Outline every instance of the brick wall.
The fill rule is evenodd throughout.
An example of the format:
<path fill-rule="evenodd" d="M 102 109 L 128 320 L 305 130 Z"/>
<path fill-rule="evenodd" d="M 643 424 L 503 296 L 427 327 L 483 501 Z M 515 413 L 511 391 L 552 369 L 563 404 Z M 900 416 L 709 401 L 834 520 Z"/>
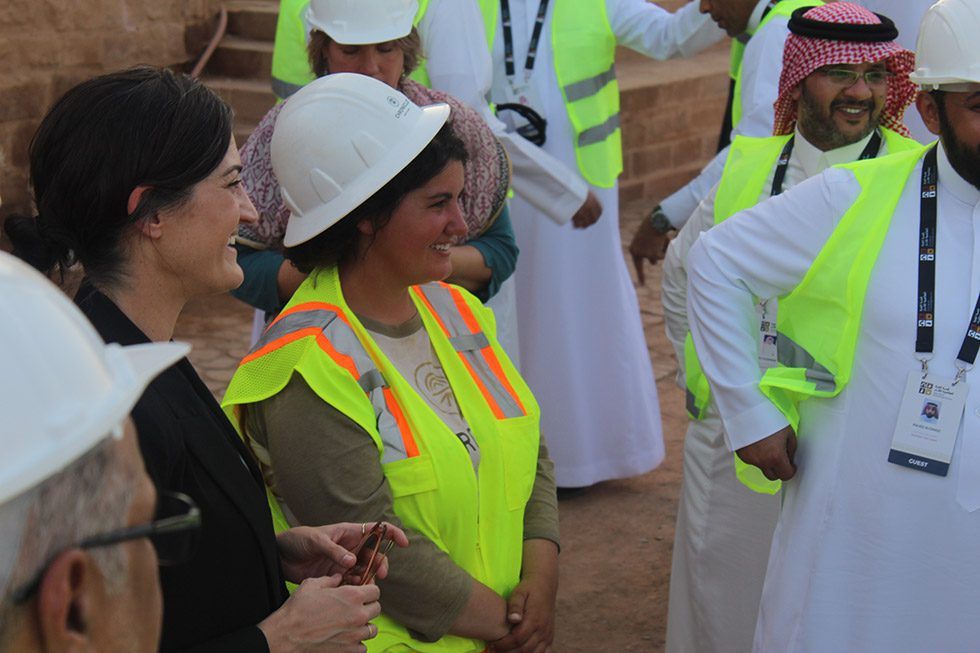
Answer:
<path fill-rule="evenodd" d="M 218 0 L 1 0 L 0 5 L 0 116 L 0 195 L 3 199 L 0 222 L 8 213 L 29 211 L 30 204 L 27 186 L 27 150 L 30 139 L 46 109 L 66 90 L 77 83 L 96 74 L 142 63 L 163 66 L 181 66 L 197 58 L 209 37 L 213 16 L 217 14 Z"/>

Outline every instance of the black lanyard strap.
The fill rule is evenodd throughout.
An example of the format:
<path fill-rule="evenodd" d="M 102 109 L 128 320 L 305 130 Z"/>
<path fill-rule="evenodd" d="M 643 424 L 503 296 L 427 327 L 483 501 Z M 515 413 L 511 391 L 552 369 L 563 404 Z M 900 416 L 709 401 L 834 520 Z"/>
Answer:
<path fill-rule="evenodd" d="M 937 146 L 933 146 L 924 157 L 921 180 L 918 279 L 916 353 L 922 354 L 923 370 L 927 369 L 928 354 L 932 353 L 934 348 L 937 235 L 938 177 Z M 973 366 L 980 351 L 980 296 L 978 296 L 967 331 L 957 355 L 957 360 L 964 365 L 956 377 L 958 381 L 966 369 Z"/>
<path fill-rule="evenodd" d="M 783 190 L 783 185 L 789 162 L 794 145 L 795 134 L 786 143 L 777 161 L 770 196 L 775 196 L 780 194 Z M 882 138 L 878 130 L 876 129 L 857 160 L 864 160 L 877 157 L 880 151 L 882 142 Z"/>
<path fill-rule="evenodd" d="M 504 44 L 504 54 L 505 72 L 508 77 L 513 77 L 515 73 L 512 27 L 512 19 L 508 0 L 500 0 L 501 19 Z M 529 76 L 534 67 L 538 45 L 546 14 L 549 0 L 540 0 L 536 20 L 529 43 L 525 66 L 526 74 Z"/>

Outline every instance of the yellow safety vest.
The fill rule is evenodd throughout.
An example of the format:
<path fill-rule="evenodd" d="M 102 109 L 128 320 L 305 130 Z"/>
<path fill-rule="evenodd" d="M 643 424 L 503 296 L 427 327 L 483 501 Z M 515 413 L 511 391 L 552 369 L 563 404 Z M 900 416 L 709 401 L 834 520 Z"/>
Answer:
<path fill-rule="evenodd" d="M 734 38 L 731 45 L 730 58 L 730 76 L 735 82 L 732 103 L 732 127 L 737 126 L 742 116 L 741 94 L 742 82 L 742 59 L 746 44 Z M 798 8 L 808 6 L 819 6 L 825 3 L 821 0 L 778 0 L 772 8 L 763 18 L 755 29 L 747 33 L 750 37 L 759 31 L 765 25 L 777 16 L 789 17 Z"/>
<path fill-rule="evenodd" d="M 309 63 L 307 44 L 308 33 L 303 19 L 311 0 L 281 0 L 277 24 L 272 63 L 272 89 L 280 99 L 284 99 L 315 78 Z M 424 60 L 422 60 L 410 77 L 426 86 L 430 86 L 428 75 L 425 69 Z M 425 13 L 429 0 L 419 0 L 419 7 L 413 23 L 417 27 Z"/>
<path fill-rule="evenodd" d="M 459 405 L 480 448 L 479 475 L 474 472 L 470 456 L 454 434 L 390 362 L 345 302 L 336 268 L 314 271 L 244 359 L 231 381 L 222 406 L 237 425 L 235 406 L 263 401 L 283 388 L 294 372 L 300 374 L 315 393 L 362 427 L 375 441 L 381 465 L 392 492 L 394 511 L 404 525 L 426 536 L 474 578 L 506 597 L 520 580 L 524 510 L 534 484 L 539 444 L 539 408 L 532 394 L 496 340 L 492 313 L 465 290 L 441 282 L 412 287 L 410 293 Z M 383 614 L 375 620 L 380 634 L 367 642 L 368 650 L 468 653 L 483 651 L 486 643 L 448 635 L 433 643 L 416 641 L 402 625 Z M 249 443 L 261 459 L 264 453 L 254 441 Z"/>
<path fill-rule="evenodd" d="M 551 25 L 551 39 L 556 77 L 564 98 L 567 113 L 572 128 L 577 163 L 582 176 L 591 184 L 601 187 L 613 187 L 622 169 L 622 143 L 620 125 L 620 97 L 615 71 L 616 38 L 609 21 L 604 0 L 555 0 Z M 489 45 L 492 49 L 496 31 L 497 11 L 485 6 L 483 12 Z"/>
<path fill-rule="evenodd" d="M 764 138 L 754 138 L 739 136 L 733 141 L 716 194 L 714 209 L 714 224 L 718 224 L 735 214 L 755 205 L 765 197 L 765 184 L 791 134 Z M 703 418 L 711 397 L 710 388 L 700 365 L 690 332 L 685 337 L 685 360 L 686 406 L 689 417 L 698 420 Z M 736 472 L 740 479 L 753 490 L 773 493 L 778 490 L 780 484 L 764 478 L 756 467 L 745 465 L 736 455 Z M 885 128 L 880 128 L 889 154 L 919 149 L 921 144 Z M 784 301 L 780 298 L 780 323 L 784 318 L 786 309 Z"/>

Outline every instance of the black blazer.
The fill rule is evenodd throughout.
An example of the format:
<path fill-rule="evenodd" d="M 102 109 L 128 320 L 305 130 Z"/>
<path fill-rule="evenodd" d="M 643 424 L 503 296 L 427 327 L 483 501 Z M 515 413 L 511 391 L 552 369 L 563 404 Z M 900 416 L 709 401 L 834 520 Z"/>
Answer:
<path fill-rule="evenodd" d="M 161 651 L 191 650 L 240 652 L 268 650 L 266 640 L 256 625 L 281 605 L 287 597 L 271 519 L 260 472 L 211 394 L 186 357 L 154 379 L 132 412 L 146 469 L 158 489 L 178 490 L 194 498 L 203 512 L 200 542 L 193 558 L 181 566 L 159 568 L 165 606 Z M 128 345 L 150 342 L 107 296 L 85 285 L 76 298 L 76 302 L 106 341 Z"/>

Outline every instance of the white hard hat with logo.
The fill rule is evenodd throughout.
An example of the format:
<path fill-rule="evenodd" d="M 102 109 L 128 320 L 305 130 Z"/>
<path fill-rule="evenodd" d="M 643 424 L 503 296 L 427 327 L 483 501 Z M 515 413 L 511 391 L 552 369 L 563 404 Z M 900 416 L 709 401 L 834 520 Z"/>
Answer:
<path fill-rule="evenodd" d="M 916 45 L 916 69 L 910 76 L 911 81 L 928 90 L 957 85 L 980 83 L 980 2 L 976 0 L 940 0 L 929 9 L 921 22 Z"/>
<path fill-rule="evenodd" d="M 174 343 L 146 344 L 127 347 L 105 343 L 80 311 L 58 288 L 34 269 L 10 255 L 0 251 L 0 429 L 0 505 L 59 472 L 110 435 L 122 437 L 121 425 L 153 377 L 188 353 L 189 345 Z"/>
<path fill-rule="evenodd" d="M 284 201 L 291 212 L 284 238 L 286 247 L 298 245 L 320 234 L 356 208 L 398 174 L 428 145 L 450 116 L 449 106 L 443 103 L 419 107 L 397 90 L 368 76 L 350 73 L 339 73 L 315 79 L 289 98 L 278 117 L 271 143 L 272 166 L 280 184 Z"/>
<path fill-rule="evenodd" d="M 418 0 L 311 0 L 306 16 L 311 26 L 324 32 L 335 42 L 348 45 L 357 45 L 381 43 L 398 39 L 406 36 L 410 33 L 418 7 Z"/>

